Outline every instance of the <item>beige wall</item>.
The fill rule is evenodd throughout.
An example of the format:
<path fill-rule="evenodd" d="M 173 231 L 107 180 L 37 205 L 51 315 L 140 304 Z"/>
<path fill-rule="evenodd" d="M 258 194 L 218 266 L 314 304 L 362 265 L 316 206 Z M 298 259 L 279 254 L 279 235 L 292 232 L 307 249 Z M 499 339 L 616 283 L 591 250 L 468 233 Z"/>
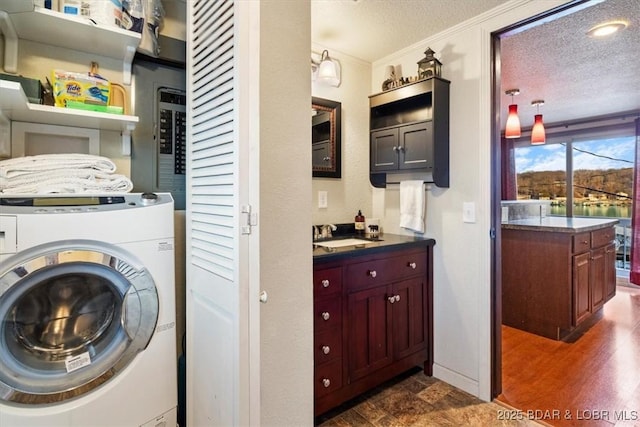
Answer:
<path fill-rule="evenodd" d="M 427 216 L 426 235 L 435 238 L 434 257 L 434 292 L 435 360 L 434 375 L 486 400 L 490 399 L 491 278 L 490 227 L 491 187 L 490 164 L 492 116 L 490 38 L 491 33 L 564 3 L 559 1 L 531 2 L 518 0 L 509 2 L 489 12 L 375 62 L 372 71 L 372 90 L 376 90 L 384 74 L 384 65 L 401 64 L 406 73 L 415 71 L 415 63 L 424 56 L 423 52 L 429 46 L 440 55 L 443 66 L 443 77 L 451 81 L 450 134 L 450 189 L 433 188 L 427 193 Z M 373 199 L 374 213 L 382 218 L 383 228 L 388 232 L 408 234 L 399 227 L 399 194 L 397 189 L 374 190 Z M 471 224 L 462 222 L 462 207 L 465 202 L 475 202 L 477 221 Z"/>
<path fill-rule="evenodd" d="M 313 321 L 311 219 L 311 131 L 310 100 L 311 96 L 309 52 L 310 40 L 310 1 L 264 0 L 260 3 L 260 94 L 259 105 L 260 139 L 259 143 L 260 193 L 259 219 L 257 229 L 260 235 L 260 288 L 268 292 L 268 303 L 260 305 L 261 421 L 262 426 L 294 426 L 313 425 Z"/>
<path fill-rule="evenodd" d="M 368 97 L 370 89 L 371 64 L 336 51 L 329 49 L 330 57 L 340 62 L 342 74 L 342 83 L 338 88 L 312 82 L 312 95 L 318 97 L 341 102 L 342 112 L 342 178 L 312 178 L 312 224 L 341 223 L 353 222 L 357 212 L 360 208 L 365 216 L 371 216 L 371 193 L 369 181 L 369 120 Z M 328 208 L 318 208 L 318 191 L 328 191 Z M 312 44 L 312 52 L 321 53 L 324 47 Z"/>

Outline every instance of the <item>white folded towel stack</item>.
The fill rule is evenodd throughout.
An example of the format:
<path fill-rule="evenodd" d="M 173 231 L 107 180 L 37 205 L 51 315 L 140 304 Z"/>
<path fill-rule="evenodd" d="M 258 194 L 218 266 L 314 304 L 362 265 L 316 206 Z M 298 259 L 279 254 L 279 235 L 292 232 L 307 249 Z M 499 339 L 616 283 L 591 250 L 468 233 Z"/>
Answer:
<path fill-rule="evenodd" d="M 400 181 L 400 227 L 409 229 L 421 233 L 425 233 L 425 217 L 426 199 L 424 187 L 424 182 L 421 180 Z"/>
<path fill-rule="evenodd" d="M 9 194 L 97 193 L 110 192 L 129 192 L 133 189 L 133 185 L 129 178 L 119 174 L 115 174 L 116 166 L 110 159 L 104 157 L 85 154 L 47 154 L 42 155 L 22 157 L 0 161 L 0 193 Z"/>

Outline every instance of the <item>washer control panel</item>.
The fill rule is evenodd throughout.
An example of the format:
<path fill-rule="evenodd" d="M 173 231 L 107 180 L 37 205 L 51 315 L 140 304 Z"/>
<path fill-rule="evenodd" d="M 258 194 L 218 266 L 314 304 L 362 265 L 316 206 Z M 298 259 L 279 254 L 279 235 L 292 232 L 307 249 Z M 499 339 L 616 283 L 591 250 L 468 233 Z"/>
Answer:
<path fill-rule="evenodd" d="M 53 195 L 28 197 L 22 196 L 10 196 L 0 197 L 0 209 L 3 214 L 28 213 L 38 214 L 96 212 L 129 209 L 169 203 L 174 203 L 170 193 L 130 193 L 123 195 Z"/>

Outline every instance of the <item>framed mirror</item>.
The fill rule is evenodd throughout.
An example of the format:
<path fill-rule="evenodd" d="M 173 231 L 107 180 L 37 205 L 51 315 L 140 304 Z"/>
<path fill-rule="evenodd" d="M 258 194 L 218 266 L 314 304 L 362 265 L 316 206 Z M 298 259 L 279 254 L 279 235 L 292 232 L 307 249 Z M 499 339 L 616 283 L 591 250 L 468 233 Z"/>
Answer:
<path fill-rule="evenodd" d="M 313 97 L 312 100 L 312 177 L 341 178 L 341 103 L 321 98 Z"/>

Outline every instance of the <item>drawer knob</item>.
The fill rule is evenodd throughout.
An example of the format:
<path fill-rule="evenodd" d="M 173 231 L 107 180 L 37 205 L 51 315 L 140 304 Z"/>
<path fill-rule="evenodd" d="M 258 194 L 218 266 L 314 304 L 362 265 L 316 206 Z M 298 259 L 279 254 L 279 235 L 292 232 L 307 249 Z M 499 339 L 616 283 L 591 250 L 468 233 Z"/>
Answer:
<path fill-rule="evenodd" d="M 322 346 L 322 350 L 323 354 L 328 355 L 330 352 L 330 347 L 326 345 L 324 346 Z"/>
<path fill-rule="evenodd" d="M 323 279 L 322 282 L 322 286 L 325 288 L 329 287 L 330 283 L 328 279 Z"/>
<path fill-rule="evenodd" d="M 322 381 L 323 386 L 326 388 L 330 387 L 331 382 L 330 381 L 330 380 L 326 378 L 325 377 Z"/>
<path fill-rule="evenodd" d="M 395 298 L 395 302 L 399 302 L 400 300 L 400 295 L 398 294 L 396 294 L 394 298 Z"/>
<path fill-rule="evenodd" d="M 377 272 L 375 270 L 371 270 L 367 273 L 370 277 L 375 278 L 377 276 Z"/>
<path fill-rule="evenodd" d="M 323 312 L 321 315 L 324 320 L 327 321 L 330 319 L 330 316 L 329 312 Z"/>
<path fill-rule="evenodd" d="M 585 240 L 581 242 L 582 244 L 587 245 L 588 243 L 589 242 Z"/>
<path fill-rule="evenodd" d="M 408 264 L 408 268 L 409 267 L 413 269 L 416 269 L 417 265 L 415 262 L 409 262 Z"/>

